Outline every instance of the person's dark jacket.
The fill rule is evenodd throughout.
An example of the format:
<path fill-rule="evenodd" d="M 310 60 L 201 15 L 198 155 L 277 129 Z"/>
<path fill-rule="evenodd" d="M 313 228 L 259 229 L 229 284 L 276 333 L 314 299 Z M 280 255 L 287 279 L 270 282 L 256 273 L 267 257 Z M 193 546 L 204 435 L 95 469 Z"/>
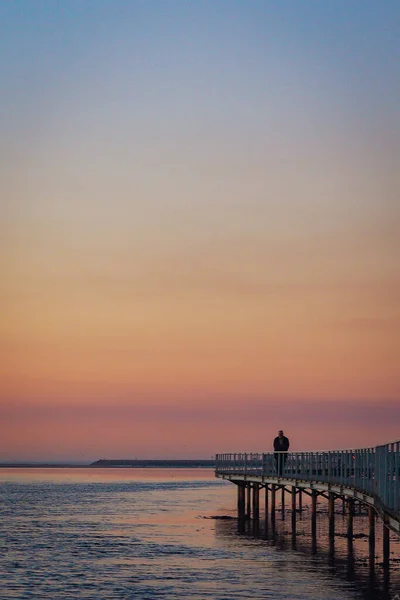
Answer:
<path fill-rule="evenodd" d="M 280 439 L 278 435 L 274 440 L 273 447 L 274 445 L 274 451 L 288 451 L 290 443 L 289 444 L 289 439 L 285 436 L 281 437 Z M 281 439 L 282 443 L 281 445 L 280 441 Z"/>

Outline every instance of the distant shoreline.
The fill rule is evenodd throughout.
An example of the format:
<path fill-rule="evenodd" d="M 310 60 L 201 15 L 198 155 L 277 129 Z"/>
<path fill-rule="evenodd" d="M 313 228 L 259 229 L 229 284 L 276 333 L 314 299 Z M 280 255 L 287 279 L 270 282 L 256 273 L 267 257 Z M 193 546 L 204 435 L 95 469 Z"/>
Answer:
<path fill-rule="evenodd" d="M 0 469 L 3 468 L 87 468 L 91 466 L 90 462 L 85 464 L 79 463 L 80 464 L 75 463 L 0 463 Z"/>
<path fill-rule="evenodd" d="M 41 463 L 21 462 L 0 462 L 0 469 L 3 468 L 215 468 L 215 460 L 187 459 L 177 459 L 173 460 L 157 459 L 101 459 L 91 463 L 55 463 L 45 462 Z"/>

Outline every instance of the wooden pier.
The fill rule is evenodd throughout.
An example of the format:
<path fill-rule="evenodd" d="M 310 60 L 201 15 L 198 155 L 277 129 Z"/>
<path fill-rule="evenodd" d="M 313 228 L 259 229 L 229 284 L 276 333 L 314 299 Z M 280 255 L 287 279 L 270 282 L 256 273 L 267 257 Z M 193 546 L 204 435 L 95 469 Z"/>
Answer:
<path fill-rule="evenodd" d="M 382 521 L 383 533 L 383 563 L 388 566 L 390 558 L 390 530 L 400 535 L 400 440 L 376 447 L 324 452 L 286 452 L 217 454 L 215 476 L 230 481 L 237 485 L 237 507 L 239 520 L 251 519 L 258 523 L 260 509 L 260 491 L 264 490 L 264 504 L 266 518 L 270 513 L 271 521 L 275 522 L 277 506 L 276 495 L 280 490 L 282 516 L 284 516 L 286 496 L 290 497 L 292 529 L 292 535 L 296 537 L 296 523 L 297 511 L 302 511 L 302 495 L 306 493 L 311 499 L 311 528 L 312 540 L 317 538 L 317 500 L 322 497 L 328 501 L 329 536 L 333 546 L 335 531 L 335 503 L 342 502 L 343 511 L 347 514 L 347 533 L 348 543 L 352 546 L 353 534 L 353 519 L 356 507 L 367 507 L 369 518 L 369 540 L 370 560 L 374 561 L 376 516 Z M 285 454 L 285 460 L 280 462 L 279 454 Z"/>

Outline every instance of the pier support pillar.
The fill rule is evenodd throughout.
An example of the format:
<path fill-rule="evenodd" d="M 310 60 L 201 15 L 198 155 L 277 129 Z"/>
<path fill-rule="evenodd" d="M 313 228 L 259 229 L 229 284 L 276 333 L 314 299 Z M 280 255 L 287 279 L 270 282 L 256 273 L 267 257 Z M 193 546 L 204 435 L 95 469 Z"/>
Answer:
<path fill-rule="evenodd" d="M 277 485 L 273 484 L 271 486 L 271 519 L 274 520 L 275 520 L 276 499 L 276 486 Z"/>
<path fill-rule="evenodd" d="M 329 555 L 332 557 L 335 551 L 335 494 L 329 491 L 328 500 L 328 507 L 329 529 Z"/>
<path fill-rule="evenodd" d="M 390 539 L 389 535 L 390 535 L 389 529 L 384 523 L 383 525 L 383 565 L 386 570 L 389 566 L 390 552 Z"/>
<path fill-rule="evenodd" d="M 251 516 L 251 484 L 247 482 L 246 487 L 247 492 L 246 499 L 246 516 L 249 520 Z"/>
<path fill-rule="evenodd" d="M 298 505 L 299 513 L 302 513 L 302 491 L 303 490 L 299 489 L 298 494 Z"/>
<path fill-rule="evenodd" d="M 292 485 L 291 494 L 291 508 L 292 512 L 291 516 L 292 528 L 292 538 L 294 538 L 295 540 L 296 534 L 296 487 Z"/>
<path fill-rule="evenodd" d="M 245 516 L 245 484 L 241 483 L 240 482 L 237 486 L 238 497 L 237 500 L 238 518 L 242 520 Z"/>
<path fill-rule="evenodd" d="M 268 517 L 269 501 L 269 486 L 267 485 L 265 485 L 265 518 L 267 521 Z"/>
<path fill-rule="evenodd" d="M 352 553 L 353 541 L 353 527 L 354 505 L 354 499 L 352 498 L 348 498 L 347 503 L 347 509 L 348 507 L 347 516 L 347 528 L 348 546 L 349 554 Z"/>
<path fill-rule="evenodd" d="M 373 571 L 375 563 L 375 509 L 371 506 L 368 507 L 369 523 L 369 562 L 370 570 Z"/>
<path fill-rule="evenodd" d="M 286 518 L 285 517 L 285 486 L 282 486 L 281 489 L 281 505 L 282 519 Z"/>
<path fill-rule="evenodd" d="M 317 492 L 316 490 L 312 490 L 311 497 L 311 523 L 312 537 L 316 537 L 316 527 L 317 505 Z"/>
<path fill-rule="evenodd" d="M 311 526 L 312 548 L 312 553 L 316 553 L 316 540 L 317 530 L 316 526 L 317 506 L 317 492 L 316 490 L 312 490 L 311 495 Z"/>
<path fill-rule="evenodd" d="M 335 494 L 331 492 L 329 494 L 328 504 L 329 526 L 329 536 L 330 538 L 334 538 L 335 528 Z"/>
<path fill-rule="evenodd" d="M 254 520 L 258 520 L 259 518 L 259 484 L 257 483 L 253 483 L 253 516 Z"/>

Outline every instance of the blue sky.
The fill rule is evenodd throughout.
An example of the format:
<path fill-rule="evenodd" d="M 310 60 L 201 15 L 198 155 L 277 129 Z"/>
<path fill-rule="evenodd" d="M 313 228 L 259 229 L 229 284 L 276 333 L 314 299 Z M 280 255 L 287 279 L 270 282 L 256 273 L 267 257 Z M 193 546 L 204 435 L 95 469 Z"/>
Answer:
<path fill-rule="evenodd" d="M 17 415 L 36 413 L 26 432 L 30 455 L 47 456 L 64 431 L 53 414 L 67 414 L 71 431 L 86 431 L 84 419 L 100 399 L 104 416 L 114 406 L 156 411 L 137 432 L 142 456 L 148 455 L 147 441 L 164 430 L 155 407 L 184 418 L 186 435 L 193 443 L 193 455 L 214 453 L 221 423 L 206 438 L 196 424 L 196 415 L 222 415 L 236 398 L 223 441 L 232 448 L 241 430 L 241 401 L 256 412 L 283 401 L 304 403 L 304 420 L 299 424 L 298 449 L 309 439 L 310 416 L 328 421 L 336 402 L 367 402 L 372 416 L 386 401 L 388 437 L 394 437 L 393 407 L 400 398 L 398 374 L 400 288 L 398 262 L 400 120 L 400 4 L 396 1 L 100 1 L 6 2 L 0 3 L 0 69 L 2 85 L 0 155 L 2 229 L 0 239 L 4 280 L 0 298 L 2 312 L 2 405 L 12 422 L 1 439 L 14 458 L 23 456 Z M 134 431 L 125 423 L 124 410 L 115 408 L 121 424 L 119 439 L 110 439 L 107 448 L 129 449 Z M 331 436 L 314 442 L 349 446 L 354 430 L 333 422 Z M 87 455 L 96 458 L 108 419 L 98 416 L 99 433 L 83 441 Z M 171 457 L 180 452 L 173 427 L 159 443 Z M 358 443 L 371 443 L 372 419 L 355 432 Z M 262 422 L 242 443 L 260 447 L 264 434 Z M 71 457 L 75 447 L 65 434 L 59 456 Z M 284 429 L 285 413 L 275 418 Z"/>

